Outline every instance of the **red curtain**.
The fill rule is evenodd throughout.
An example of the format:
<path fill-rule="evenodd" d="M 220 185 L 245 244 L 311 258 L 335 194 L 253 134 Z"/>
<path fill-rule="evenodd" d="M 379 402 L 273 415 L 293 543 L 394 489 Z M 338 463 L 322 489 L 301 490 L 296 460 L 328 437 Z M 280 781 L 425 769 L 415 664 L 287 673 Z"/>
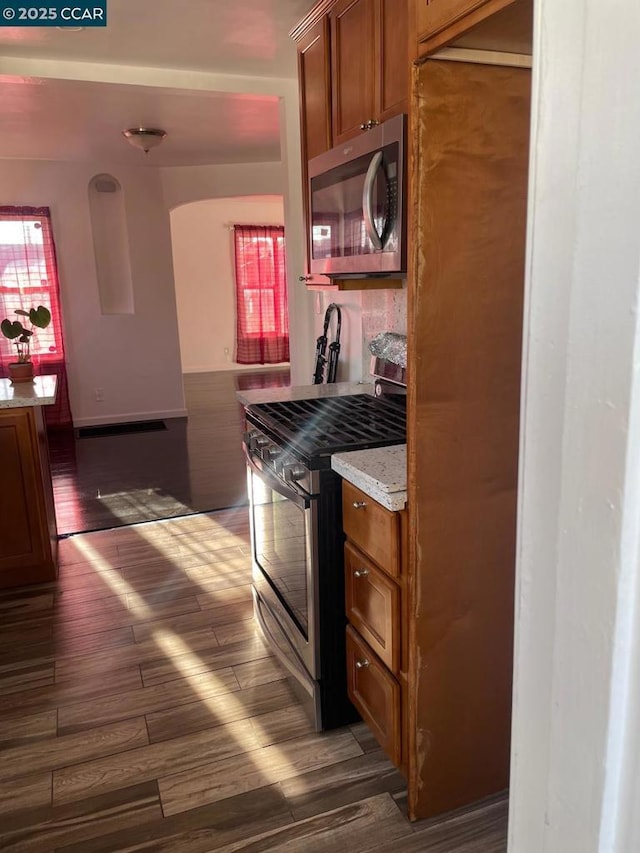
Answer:
<path fill-rule="evenodd" d="M 234 229 L 235 245 L 236 298 L 237 318 L 237 345 L 236 362 L 242 364 L 270 364 L 289 361 L 289 331 L 284 226 L 273 226 L 236 225 Z"/>
<path fill-rule="evenodd" d="M 37 374 L 59 376 L 56 404 L 44 407 L 45 420 L 49 428 L 69 427 L 73 424 L 69 402 L 61 317 L 60 292 L 55 248 L 49 207 L 26 207 L 0 206 L 0 317 L 18 318 L 14 313 L 16 308 L 28 309 L 41 304 L 50 309 L 53 319 L 46 329 L 37 329 L 32 340 L 32 360 Z M 7 363 L 15 360 L 15 346 L 0 334 L 0 376 L 7 378 Z"/>

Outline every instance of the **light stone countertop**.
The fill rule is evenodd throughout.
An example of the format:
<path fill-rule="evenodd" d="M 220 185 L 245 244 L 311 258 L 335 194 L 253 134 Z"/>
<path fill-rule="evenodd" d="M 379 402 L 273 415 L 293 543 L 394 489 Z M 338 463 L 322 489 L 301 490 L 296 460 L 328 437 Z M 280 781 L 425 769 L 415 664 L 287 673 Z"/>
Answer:
<path fill-rule="evenodd" d="M 237 399 L 244 405 L 267 403 L 308 399 L 315 399 L 325 397 L 343 396 L 357 394 L 373 394 L 373 384 L 358 382 L 342 382 L 338 383 L 327 383 L 314 385 L 278 387 L 244 390 L 240 390 L 236 392 Z"/>
<path fill-rule="evenodd" d="M 57 375 L 35 376 L 33 383 L 18 383 L 13 385 L 9 379 L 0 379 L 0 409 L 31 407 L 53 404 L 56 398 Z"/>
<path fill-rule="evenodd" d="M 406 444 L 370 449 L 336 454 L 332 456 L 332 468 L 345 479 L 391 511 L 397 511 L 405 508 L 407 499 L 407 461 Z"/>

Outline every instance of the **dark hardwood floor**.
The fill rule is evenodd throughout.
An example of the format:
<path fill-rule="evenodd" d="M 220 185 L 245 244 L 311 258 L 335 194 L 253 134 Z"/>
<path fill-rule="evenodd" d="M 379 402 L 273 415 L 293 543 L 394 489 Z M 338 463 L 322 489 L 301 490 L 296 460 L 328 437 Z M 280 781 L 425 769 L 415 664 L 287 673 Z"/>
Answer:
<path fill-rule="evenodd" d="M 60 542 L 61 570 L 57 583 L 0 592 L 0 849 L 8 853 L 93 853 L 149 851 L 168 853 L 242 852 L 299 853 L 505 853 L 506 799 L 499 799 L 432 821 L 410 824 L 405 817 L 405 784 L 361 723 L 324 734 L 314 734 L 293 696 L 281 668 L 267 650 L 252 619 L 247 509 L 241 508 L 73 536 Z"/>
<path fill-rule="evenodd" d="M 289 385 L 288 368 L 253 372 L 233 371 L 184 375 L 187 418 L 165 420 L 167 430 L 118 435 L 78 438 L 72 433 L 50 435 L 49 441 L 58 531 L 60 535 L 96 530 L 242 505 L 246 502 L 246 475 L 241 443 L 243 424 L 242 408 L 235 397 L 237 389 Z"/>
<path fill-rule="evenodd" d="M 189 418 L 164 432 L 74 440 L 72 449 L 53 445 L 58 519 L 65 533 L 89 528 L 112 528 L 66 537 L 60 543 L 60 576 L 55 583 L 0 592 L 0 849 L 9 853 L 134 853 L 230 853 L 234 851 L 291 853 L 505 853 L 507 799 L 500 798 L 433 821 L 411 824 L 405 816 L 405 783 L 362 723 L 322 734 L 314 733 L 290 689 L 286 676 L 263 642 L 252 616 L 248 518 L 240 438 L 243 417 L 234 395 L 237 385 L 255 387 L 271 380 L 265 375 L 208 374 L 185 377 Z M 215 513 L 200 511 L 221 505 L 229 507 Z"/>

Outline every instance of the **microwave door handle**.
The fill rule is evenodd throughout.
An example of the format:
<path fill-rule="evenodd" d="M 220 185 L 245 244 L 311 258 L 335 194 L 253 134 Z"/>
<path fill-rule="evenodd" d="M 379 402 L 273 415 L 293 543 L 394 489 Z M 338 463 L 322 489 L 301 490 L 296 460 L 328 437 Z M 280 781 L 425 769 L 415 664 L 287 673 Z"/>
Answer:
<path fill-rule="evenodd" d="M 373 214 L 373 194 L 376 175 L 382 163 L 383 155 L 379 150 L 373 157 L 368 167 L 364 182 L 362 203 L 365 227 L 368 236 L 375 249 L 380 250 L 383 248 L 382 240 L 376 229 Z"/>

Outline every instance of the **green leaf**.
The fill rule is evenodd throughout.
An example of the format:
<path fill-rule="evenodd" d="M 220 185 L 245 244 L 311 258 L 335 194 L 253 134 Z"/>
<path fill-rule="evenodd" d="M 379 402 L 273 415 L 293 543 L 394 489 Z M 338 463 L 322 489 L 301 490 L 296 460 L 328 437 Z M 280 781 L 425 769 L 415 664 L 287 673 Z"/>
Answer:
<path fill-rule="evenodd" d="M 0 325 L 0 330 L 4 336 L 10 340 L 17 338 L 24 332 L 24 328 L 19 320 L 13 322 L 8 319 L 4 319 Z"/>
<path fill-rule="evenodd" d="M 22 316 L 29 317 L 29 312 L 22 309 L 16 309 L 14 313 Z"/>
<path fill-rule="evenodd" d="M 32 308 L 29 313 L 29 318 L 32 324 L 37 327 L 43 329 L 47 327 L 51 321 L 51 312 L 45 307 L 41 305 L 36 309 Z"/>

